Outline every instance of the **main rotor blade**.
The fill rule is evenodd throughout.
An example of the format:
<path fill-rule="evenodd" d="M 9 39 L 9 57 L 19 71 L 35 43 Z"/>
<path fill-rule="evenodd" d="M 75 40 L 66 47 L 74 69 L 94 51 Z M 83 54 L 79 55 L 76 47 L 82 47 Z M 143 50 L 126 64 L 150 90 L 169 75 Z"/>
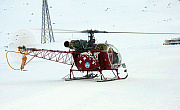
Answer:
<path fill-rule="evenodd" d="M 53 29 L 51 30 L 55 31 L 68 32 L 77 32 L 79 30 L 74 30 L 62 29 Z M 42 30 L 42 28 L 30 28 L 28 29 L 35 30 Z"/>
<path fill-rule="evenodd" d="M 114 32 L 109 31 L 105 31 L 91 30 L 86 30 L 84 31 L 80 31 L 83 33 L 113 33 L 126 34 L 180 34 L 180 33 L 166 32 L 136 32 L 122 31 L 112 31 Z"/>
<path fill-rule="evenodd" d="M 107 33 L 114 33 L 127 34 L 180 34 L 180 33 L 174 33 L 166 32 L 168 33 L 164 32 L 104 32 Z"/>
<path fill-rule="evenodd" d="M 53 32 L 56 33 L 112 33 L 127 34 L 180 34 L 180 33 L 170 32 L 136 32 L 122 31 L 113 31 L 115 32 L 111 31 L 113 32 L 109 31 L 106 31 L 92 30 L 93 29 L 89 30 L 85 30 L 81 31 L 75 30 L 61 29 L 53 29 Z M 40 30 L 42 29 L 37 29 L 33 28 L 36 30 Z"/>
<path fill-rule="evenodd" d="M 79 30 L 74 30 L 62 29 L 51 29 L 54 31 L 65 31 L 69 32 L 67 31 L 71 32 L 74 31 L 75 32 Z"/>
<path fill-rule="evenodd" d="M 65 31 L 59 32 L 53 31 L 53 33 L 83 33 L 80 31 Z"/>
<path fill-rule="evenodd" d="M 177 35 L 180 34 L 180 33 L 174 33 L 166 32 L 168 33 L 164 32 L 158 32 L 160 33 L 156 32 L 115 32 L 101 31 L 92 31 L 94 32 L 86 31 L 73 31 L 69 32 L 71 31 L 67 32 L 68 31 L 64 32 L 66 31 L 62 32 L 53 32 L 56 33 L 115 33 L 119 34 L 117 33 L 122 34 L 167 34 L 172 35 L 173 34 Z"/>

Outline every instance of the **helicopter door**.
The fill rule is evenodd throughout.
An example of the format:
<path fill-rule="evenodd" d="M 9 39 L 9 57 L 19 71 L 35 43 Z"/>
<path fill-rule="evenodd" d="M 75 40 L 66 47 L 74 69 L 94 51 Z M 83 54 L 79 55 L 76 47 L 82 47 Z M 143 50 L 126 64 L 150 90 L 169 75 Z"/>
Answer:
<path fill-rule="evenodd" d="M 121 60 L 122 60 L 121 56 L 119 52 L 114 46 L 110 45 L 108 49 L 108 53 L 109 59 L 112 65 L 120 65 L 121 64 Z"/>

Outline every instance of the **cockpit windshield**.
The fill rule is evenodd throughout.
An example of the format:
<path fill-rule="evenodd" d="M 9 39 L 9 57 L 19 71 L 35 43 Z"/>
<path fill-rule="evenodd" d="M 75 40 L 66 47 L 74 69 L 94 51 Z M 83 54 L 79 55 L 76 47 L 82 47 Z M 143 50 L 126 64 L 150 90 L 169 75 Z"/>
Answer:
<path fill-rule="evenodd" d="M 119 52 L 113 45 L 109 45 L 107 49 L 108 54 L 109 58 L 110 61 L 112 65 L 120 65 L 121 64 L 121 60 L 122 60 L 121 56 Z"/>

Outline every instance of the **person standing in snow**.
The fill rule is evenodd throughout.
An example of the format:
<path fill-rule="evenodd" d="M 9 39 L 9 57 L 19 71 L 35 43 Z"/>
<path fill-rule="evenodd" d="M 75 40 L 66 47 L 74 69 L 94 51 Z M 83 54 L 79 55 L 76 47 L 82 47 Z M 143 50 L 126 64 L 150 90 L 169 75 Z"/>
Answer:
<path fill-rule="evenodd" d="M 23 68 L 24 70 L 24 67 L 26 63 L 27 58 L 26 55 L 23 55 L 21 66 L 21 72 Z"/>

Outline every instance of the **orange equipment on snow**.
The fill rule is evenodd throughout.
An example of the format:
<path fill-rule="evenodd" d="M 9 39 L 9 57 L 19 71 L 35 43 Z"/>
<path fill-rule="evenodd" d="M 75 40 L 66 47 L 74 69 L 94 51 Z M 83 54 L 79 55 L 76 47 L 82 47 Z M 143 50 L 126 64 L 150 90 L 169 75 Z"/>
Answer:
<path fill-rule="evenodd" d="M 7 51 L 6 56 L 7 62 L 10 67 L 14 70 L 20 70 L 24 69 L 24 66 L 28 64 L 34 57 L 34 56 L 30 59 L 27 61 L 27 56 L 26 58 L 27 53 L 27 51 L 25 55 L 25 53 L 21 53 L 20 50 L 16 51 Z M 13 68 L 10 64 L 8 58 L 8 54 L 9 52 L 12 53 L 19 53 L 23 55 L 21 66 L 19 69 Z"/>
<path fill-rule="evenodd" d="M 26 63 L 27 58 L 26 55 L 23 55 L 21 66 L 21 70 L 25 68 L 24 67 Z"/>

